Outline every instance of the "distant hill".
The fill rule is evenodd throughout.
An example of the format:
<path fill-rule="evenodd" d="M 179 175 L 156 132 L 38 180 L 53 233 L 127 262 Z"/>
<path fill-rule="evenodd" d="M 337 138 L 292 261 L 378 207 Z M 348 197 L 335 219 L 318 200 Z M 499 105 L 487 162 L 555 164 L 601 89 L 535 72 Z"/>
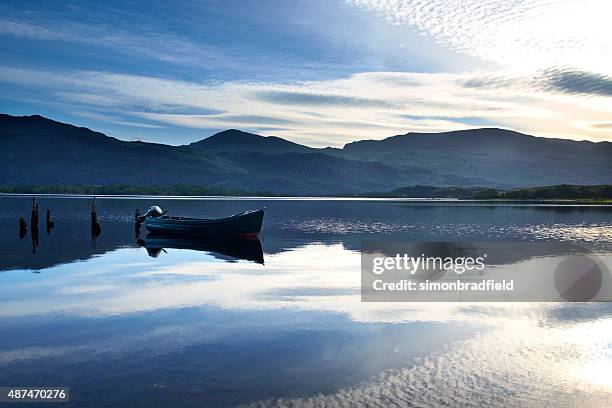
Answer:
<path fill-rule="evenodd" d="M 539 138 L 501 129 L 481 129 L 429 134 L 417 133 L 395 136 L 378 141 L 368 140 L 350 143 L 341 149 L 315 149 L 272 136 L 266 137 L 233 129 L 221 132 L 186 146 L 173 146 L 151 143 L 122 141 L 88 129 L 58 122 L 37 115 L 18 117 L 0 114 L 0 170 L 3 176 L 2 185 L 62 185 L 75 184 L 98 185 L 123 184 L 147 186 L 173 186 L 179 184 L 201 186 L 216 190 L 267 191 L 277 194 L 316 195 L 386 191 L 413 185 L 510 188 L 560 184 L 612 184 L 612 144 Z"/>
<path fill-rule="evenodd" d="M 210 152 L 244 152 L 249 153 L 254 152 L 271 154 L 280 153 L 310 152 L 317 150 L 312 148 L 288 141 L 279 137 L 271 136 L 266 137 L 234 129 L 230 129 L 218 133 L 197 142 L 192 143 L 188 146 Z"/>
<path fill-rule="evenodd" d="M 340 155 L 358 160 L 382 162 L 400 168 L 408 166 L 424 167 L 435 173 L 444 174 L 453 174 L 468 179 L 482 181 L 472 185 L 489 186 L 522 187 L 562 184 L 609 184 L 612 179 L 612 143 L 606 142 L 598 143 L 560 139 L 540 138 L 508 130 L 493 128 L 476 129 L 437 133 L 411 133 L 391 137 L 381 140 L 367 140 L 350 143 L 343 148 Z M 467 185 L 464 183 L 455 183 L 455 185 Z"/>
<path fill-rule="evenodd" d="M 233 171 L 232 164 L 215 155 L 159 144 L 122 141 L 91 130 L 54 121 L 38 116 L 15 117 L 7 115 L 0 115 L 0 168 L 4 177 L 3 184 L 17 185 L 22 184 L 117 184 L 124 183 L 135 184 L 156 182 L 160 184 L 175 183 L 179 174 L 184 182 L 214 184 Z"/>

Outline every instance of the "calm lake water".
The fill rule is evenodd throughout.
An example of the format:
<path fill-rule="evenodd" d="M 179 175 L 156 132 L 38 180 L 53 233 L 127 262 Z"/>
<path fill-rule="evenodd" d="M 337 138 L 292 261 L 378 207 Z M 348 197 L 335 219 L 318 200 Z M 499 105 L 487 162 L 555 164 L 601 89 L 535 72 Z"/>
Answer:
<path fill-rule="evenodd" d="M 17 220 L 22 215 L 29 221 L 31 197 L 0 197 L 0 386 L 50 385 L 71 387 L 71 406 L 352 406 L 356 404 L 414 406 L 516 406 L 595 407 L 612 406 L 612 303 L 364 303 L 360 301 L 360 245 L 367 241 L 565 241 L 587 245 L 603 256 L 608 255 L 612 236 L 612 207 L 584 206 L 485 205 L 461 203 L 398 201 L 100 198 L 96 201 L 103 232 L 94 241 L 90 233 L 88 199 L 40 197 L 41 227 L 37 243 L 29 233 L 20 239 Z M 136 237 L 133 221 L 135 208 L 145 209 L 154 204 L 180 215 L 215 217 L 266 206 L 262 243 L 253 241 L 245 246 L 207 244 L 194 249 L 184 242 L 147 242 L 146 230 Z M 44 214 L 50 207 L 56 226 L 48 234 L 44 227 Z"/>

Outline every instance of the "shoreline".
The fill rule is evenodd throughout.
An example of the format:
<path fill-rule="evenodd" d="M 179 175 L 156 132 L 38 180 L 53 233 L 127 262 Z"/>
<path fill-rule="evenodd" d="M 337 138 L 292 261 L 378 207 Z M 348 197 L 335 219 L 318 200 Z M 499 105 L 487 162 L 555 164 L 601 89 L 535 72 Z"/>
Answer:
<path fill-rule="evenodd" d="M 530 205 L 573 206 L 591 206 L 612 207 L 612 200 L 566 199 L 532 199 L 528 200 L 518 199 L 471 199 L 444 197 L 435 198 L 421 197 L 395 197 L 341 196 L 285 196 L 243 195 L 178 195 L 130 194 L 81 194 L 59 193 L 0 193 L 0 197 L 40 197 L 82 199 L 90 199 L 94 196 L 98 199 L 153 199 L 176 200 L 229 200 L 260 201 L 389 201 L 423 203 L 464 204 L 497 205 Z"/>
<path fill-rule="evenodd" d="M 0 195 L 9 196 L 29 196 L 33 195 L 67 197 L 104 197 L 131 198 L 150 197 L 182 199 L 186 198 L 199 199 L 253 199 L 284 200 L 324 200 L 387 201 L 391 200 L 413 202 L 465 202 L 491 204 L 561 204 L 576 205 L 585 204 L 612 205 L 612 185 L 571 185 L 567 184 L 502 190 L 488 187 L 442 187 L 419 185 L 398 188 L 388 191 L 361 191 L 357 192 L 337 191 L 311 191 L 307 189 L 275 192 L 264 189 L 245 190 L 207 187 L 181 184 L 166 186 L 162 185 L 138 186 L 123 184 L 113 185 L 32 185 L 0 186 Z"/>

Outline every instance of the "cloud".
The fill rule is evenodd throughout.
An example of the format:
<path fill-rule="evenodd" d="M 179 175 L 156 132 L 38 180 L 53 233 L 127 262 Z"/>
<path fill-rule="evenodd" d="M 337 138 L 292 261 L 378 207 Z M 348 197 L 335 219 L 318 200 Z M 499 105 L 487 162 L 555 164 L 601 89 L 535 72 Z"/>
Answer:
<path fill-rule="evenodd" d="M 392 107 L 392 104 L 384 100 L 331 94 L 322 94 L 295 92 L 279 91 L 261 91 L 256 94 L 257 99 L 263 100 L 275 103 L 296 105 L 303 106 L 338 106 L 361 107 Z"/>
<path fill-rule="evenodd" d="M 591 131 L 608 132 L 612 131 L 612 121 L 585 121 L 583 122 L 578 122 L 577 125 L 578 128 L 587 130 Z"/>
<path fill-rule="evenodd" d="M 601 122 L 603 123 L 599 123 L 591 124 L 591 128 L 597 129 L 600 130 L 612 130 L 612 122 Z"/>
<path fill-rule="evenodd" d="M 59 100 L 73 111 L 105 113 L 113 118 L 108 121 L 159 126 L 169 125 L 199 129 L 217 129 L 238 127 L 251 132 L 273 127 L 275 135 L 313 146 L 338 146 L 357 139 L 377 139 L 410 131 L 429 132 L 463 129 L 469 127 L 498 125 L 537 135 L 599 140 L 608 136 L 604 129 L 581 125 L 587 122 L 608 122 L 610 101 L 599 77 L 583 75 L 581 81 L 554 78 L 550 72 L 533 76 L 521 75 L 513 71 L 479 72 L 452 74 L 381 72 L 360 73 L 332 80 L 306 81 L 289 83 L 228 81 L 202 82 L 184 81 L 168 78 L 95 71 L 78 71 L 56 72 L 0 66 L 0 81 L 49 93 L 49 103 L 55 103 Z M 193 140 L 179 140 L 187 144 Z"/>
<path fill-rule="evenodd" d="M 461 85 L 467 88 L 499 89 L 509 88 L 513 88 L 515 89 L 526 84 L 527 79 L 518 77 L 489 75 L 485 74 L 485 75 L 478 76 L 458 81 Z"/>
<path fill-rule="evenodd" d="M 530 74 L 506 72 L 502 75 L 496 74 L 485 74 L 465 79 L 459 79 L 458 83 L 462 86 L 467 88 L 497 90 L 511 89 L 515 91 L 521 89 L 527 92 L 535 92 L 540 91 L 573 95 L 597 96 L 612 97 L 612 77 L 596 73 L 566 68 L 551 68 Z"/>
<path fill-rule="evenodd" d="M 563 69 L 545 71 L 544 76 L 550 89 L 564 93 L 571 94 L 581 94 L 605 96 L 612 96 L 612 77 L 594 73 L 575 70 Z"/>
<path fill-rule="evenodd" d="M 148 119 L 180 126 L 195 128 L 225 128 L 246 126 L 250 128 L 263 128 L 271 126 L 287 125 L 298 124 L 298 122 L 287 119 L 255 115 L 225 114 L 200 115 L 194 114 L 175 114 L 148 112 L 131 112 L 133 115 Z"/>
<path fill-rule="evenodd" d="M 164 128 L 164 126 L 147 123 L 138 122 L 122 120 L 117 120 L 114 116 L 95 112 L 81 111 L 72 111 L 68 113 L 75 115 L 109 123 L 127 126 L 133 127 L 148 128 Z"/>
<path fill-rule="evenodd" d="M 35 40 L 60 41 L 96 47 L 123 54 L 130 57 L 143 57 L 174 65 L 178 64 L 213 70 L 222 70 L 224 74 L 235 72 L 252 71 L 264 68 L 251 59 L 250 64 L 245 64 L 243 58 L 235 52 L 231 52 L 215 44 L 209 44 L 201 41 L 197 42 L 183 36 L 155 30 L 150 27 L 141 27 L 134 25 L 131 29 L 127 29 L 103 24 L 87 24 L 66 20 L 58 22 L 50 21 L 38 21 L 20 20 L 0 17 L 0 34 Z"/>
<path fill-rule="evenodd" d="M 234 124 L 251 124 L 255 123 L 265 125 L 290 125 L 298 123 L 297 121 L 287 119 L 256 115 L 242 114 L 224 114 L 222 115 L 210 115 L 209 118 L 215 118 L 229 125 Z"/>
<path fill-rule="evenodd" d="M 33 39 L 54 40 L 66 38 L 66 34 L 58 31 L 30 23 L 6 18 L 0 18 L 0 34 L 7 34 L 19 37 Z"/>
<path fill-rule="evenodd" d="M 346 0 L 350 4 L 373 12 L 396 24 L 405 24 L 415 27 L 441 44 L 472 56 L 496 63 L 501 67 L 525 71 L 531 71 L 561 66 L 570 66 L 587 71 L 612 73 L 612 27 L 609 23 L 609 17 L 612 12 L 612 3 L 593 0 L 565 0 L 561 2 L 550 0 L 509 0 L 501 2 L 496 0 Z"/>
<path fill-rule="evenodd" d="M 275 52 L 255 55 L 242 52 L 241 46 L 221 47 L 219 38 L 201 41 L 179 35 L 180 31 L 142 24 L 146 19 L 119 18 L 110 25 L 89 16 L 95 23 L 47 14 L 25 13 L 14 9 L 0 17 L 0 35 L 73 44 L 76 50 L 91 48 L 151 63 L 145 74 L 120 73 L 121 61 L 112 67 L 118 72 L 99 70 L 52 70 L 0 66 L 0 81 L 25 89 L 27 93 L 48 96 L 48 103 L 62 103 L 67 110 L 108 115 L 106 122 L 145 129 L 154 126 L 176 126 L 197 129 L 241 128 L 251 131 L 273 129 L 276 135 L 314 146 L 340 145 L 361 138 L 379 138 L 410 131 L 430 132 L 451 130 L 483 125 L 507 127 L 535 135 L 599 140 L 610 138 L 609 128 L 597 123 L 609 123 L 612 80 L 612 25 L 608 24 L 605 5 L 567 0 L 561 8 L 557 2 L 545 0 L 474 1 L 412 0 L 348 0 L 350 4 L 384 17 L 393 24 L 407 24 L 444 46 L 494 64 L 482 64 L 485 70 L 466 72 L 362 72 L 334 71 L 333 77 L 307 81 L 302 73 L 289 79 L 276 75 L 276 68 L 283 70 L 295 60 L 274 48 Z M 383 41 L 375 36 L 361 46 L 371 47 Z M 19 100 L 10 90 L 0 90 L 6 99 Z M 199 80 L 208 77 L 207 70 L 220 73 L 215 80 Z M 245 70 L 249 75 L 231 76 L 228 72 Z M 104 54 L 114 63 L 117 56 Z M 369 14 L 345 6 L 357 14 Z M 380 26 L 387 26 L 383 19 L 377 19 Z"/>

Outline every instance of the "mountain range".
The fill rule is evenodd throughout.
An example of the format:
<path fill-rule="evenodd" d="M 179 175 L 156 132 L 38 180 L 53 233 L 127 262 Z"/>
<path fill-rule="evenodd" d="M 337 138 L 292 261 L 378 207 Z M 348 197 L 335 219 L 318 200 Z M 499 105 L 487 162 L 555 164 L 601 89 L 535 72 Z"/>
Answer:
<path fill-rule="evenodd" d="M 188 145 L 176 146 L 136 141 L 123 141 L 92 130 L 63 123 L 39 116 L 15 116 L 0 114 L 0 170 L 3 175 L 2 185 L 81 184 L 96 185 L 119 184 L 144 185 L 167 185 L 186 184 L 245 191 L 267 191 L 278 194 L 307 195 L 352 194 L 373 191 L 384 191 L 415 185 L 510 188 L 560 184 L 612 184 L 612 143 L 540 138 L 505 129 L 485 128 L 437 133 L 409 133 L 380 140 L 362 140 L 346 144 L 343 148 L 313 148 L 272 136 L 262 136 L 233 129 L 221 132 Z"/>

